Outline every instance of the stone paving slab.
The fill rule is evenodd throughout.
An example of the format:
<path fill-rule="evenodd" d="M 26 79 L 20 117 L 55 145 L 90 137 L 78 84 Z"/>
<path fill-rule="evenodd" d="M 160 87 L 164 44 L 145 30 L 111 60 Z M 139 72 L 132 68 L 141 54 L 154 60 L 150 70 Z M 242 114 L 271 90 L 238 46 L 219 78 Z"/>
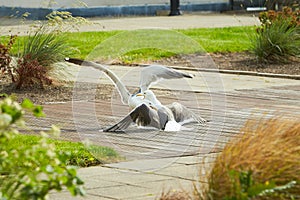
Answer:
<path fill-rule="evenodd" d="M 250 15 L 239 15 L 217 14 L 210 14 L 206 13 L 206 14 L 191 15 L 187 14 L 179 16 L 168 17 L 166 16 L 138 17 L 126 17 L 118 18 L 120 17 L 108 18 L 91 18 L 90 20 L 95 23 L 91 25 L 84 25 L 79 28 L 79 31 L 100 31 L 123 30 L 152 29 L 175 29 L 198 28 L 227 27 L 230 26 L 245 26 L 258 25 L 259 21 L 257 17 Z M 4 35 L 12 34 L 25 35 L 31 30 L 30 25 L 34 22 L 30 21 L 27 21 L 26 24 L 13 20 L 11 23 L 9 19 L 4 18 L 0 24 L 0 33 Z M 64 30 L 77 31 L 77 30 L 67 28 Z M 1 26 L 2 23 L 6 26 Z"/>
<path fill-rule="evenodd" d="M 134 169 L 126 168 L 126 163 L 130 163 L 134 164 L 140 161 L 123 162 L 116 164 L 111 164 L 100 167 L 82 168 L 77 171 L 83 181 L 88 182 L 85 186 L 88 195 L 85 197 L 74 198 L 65 191 L 60 193 L 53 193 L 50 195 L 50 199 L 66 199 L 64 200 L 73 199 L 128 199 L 154 199 L 160 195 L 164 191 L 166 192 L 170 190 L 180 190 L 191 191 L 193 187 L 193 180 L 197 180 L 197 175 L 195 174 L 198 170 L 197 164 L 184 164 L 193 160 L 200 160 L 201 156 L 192 156 L 181 164 L 175 163 L 170 163 L 170 166 L 151 172 L 146 172 L 137 168 Z M 162 159 L 152 160 L 152 162 L 158 162 Z M 179 158 L 175 160 L 181 160 Z"/>
<path fill-rule="evenodd" d="M 229 92 L 237 90 L 254 89 L 277 86 L 288 85 L 295 85 L 299 84 L 299 80 L 259 76 L 244 75 L 223 73 L 213 72 L 209 72 L 197 71 L 197 69 L 190 69 L 192 70 L 183 69 L 181 71 L 195 75 L 194 79 L 182 79 L 181 82 L 180 88 L 173 87 L 178 83 L 178 80 L 169 80 L 160 82 L 151 88 L 163 89 L 170 88 L 173 90 L 178 90 L 182 91 L 184 90 L 198 92 L 211 92 L 212 90 L 221 92 L 224 91 Z M 64 70 L 68 72 L 64 72 L 60 68 L 60 73 L 65 75 L 57 75 L 58 78 L 65 79 L 66 73 L 68 76 L 68 80 L 88 83 L 107 84 L 112 84 L 111 80 L 105 75 L 98 70 L 88 67 L 80 67 L 76 65 L 69 64 Z M 107 67 L 114 72 L 118 77 L 121 77 L 121 81 L 128 87 L 137 87 L 139 83 L 140 79 L 140 71 L 142 67 L 121 66 L 117 65 L 111 65 Z"/>

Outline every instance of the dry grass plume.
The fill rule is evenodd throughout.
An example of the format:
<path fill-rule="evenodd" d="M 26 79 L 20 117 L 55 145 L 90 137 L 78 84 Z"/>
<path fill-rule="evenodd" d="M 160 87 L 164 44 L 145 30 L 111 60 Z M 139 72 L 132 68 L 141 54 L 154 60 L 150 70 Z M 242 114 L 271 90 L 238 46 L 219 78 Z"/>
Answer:
<path fill-rule="evenodd" d="M 257 121 L 253 120 L 249 120 L 241 130 L 242 136 L 234 139 L 226 145 L 222 153 L 218 156 L 208 177 L 208 187 L 199 192 L 207 199 L 224 199 L 224 197 L 234 196 L 231 181 L 229 174 L 230 170 L 241 171 L 252 171 L 252 179 L 257 183 L 265 183 L 268 181 L 272 181 L 277 185 L 283 185 L 288 183 L 291 181 L 296 181 L 296 185 L 288 191 L 297 198 L 300 198 L 300 121 L 280 118 L 274 118 L 272 119 Z M 281 198 L 273 197 L 270 199 L 281 199 Z"/>

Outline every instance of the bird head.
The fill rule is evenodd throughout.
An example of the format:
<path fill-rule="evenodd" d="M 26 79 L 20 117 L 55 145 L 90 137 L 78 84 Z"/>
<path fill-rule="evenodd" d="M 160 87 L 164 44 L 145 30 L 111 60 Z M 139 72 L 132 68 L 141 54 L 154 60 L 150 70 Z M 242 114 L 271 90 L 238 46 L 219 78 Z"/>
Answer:
<path fill-rule="evenodd" d="M 144 95 L 144 99 L 149 101 L 151 102 L 156 106 L 161 106 L 161 105 L 160 101 L 156 98 L 155 94 L 150 90 L 145 90 L 142 94 Z"/>

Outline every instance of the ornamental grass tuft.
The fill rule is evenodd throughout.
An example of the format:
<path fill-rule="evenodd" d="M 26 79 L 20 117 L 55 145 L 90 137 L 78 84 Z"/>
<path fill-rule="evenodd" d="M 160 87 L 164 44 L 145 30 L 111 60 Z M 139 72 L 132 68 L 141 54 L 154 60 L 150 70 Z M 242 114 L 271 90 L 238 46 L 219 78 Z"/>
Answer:
<path fill-rule="evenodd" d="M 292 12 L 291 9 L 284 8 L 284 10 L 279 12 L 272 11 L 264 12 L 260 14 L 259 18 L 261 22 L 261 26 L 257 30 L 251 40 L 251 50 L 257 58 L 259 62 L 274 63 L 285 63 L 300 57 L 300 22 L 299 11 Z"/>
<path fill-rule="evenodd" d="M 217 158 L 207 178 L 208 183 L 206 188 L 202 188 L 200 192 L 203 199 L 270 199 L 274 200 L 279 199 L 300 199 L 300 125 L 299 120 L 276 118 L 272 119 L 258 121 L 252 120 L 248 121 L 241 130 L 242 136 L 233 140 L 226 145 L 223 151 Z"/>

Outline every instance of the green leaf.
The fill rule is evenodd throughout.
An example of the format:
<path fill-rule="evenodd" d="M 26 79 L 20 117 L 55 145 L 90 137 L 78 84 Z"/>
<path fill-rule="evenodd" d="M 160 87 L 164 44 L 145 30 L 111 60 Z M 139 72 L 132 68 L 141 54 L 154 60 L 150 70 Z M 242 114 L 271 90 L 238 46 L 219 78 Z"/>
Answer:
<path fill-rule="evenodd" d="M 36 106 L 33 110 L 33 112 L 34 116 L 39 117 L 44 117 L 45 115 L 43 112 L 43 107 L 41 106 Z"/>
<path fill-rule="evenodd" d="M 275 188 L 276 186 L 274 182 L 268 182 L 267 184 L 259 183 L 256 184 L 251 186 L 248 190 L 249 197 L 254 197 L 260 195 L 262 193 L 267 190 L 271 190 Z"/>
<path fill-rule="evenodd" d="M 24 99 L 24 100 L 21 105 L 23 108 L 28 109 L 33 109 L 34 107 L 34 105 L 31 100 L 27 99 Z"/>
<path fill-rule="evenodd" d="M 12 122 L 10 123 L 14 123 L 15 122 L 22 117 L 22 111 L 11 105 L 3 104 L 5 105 L 2 105 L 1 109 L 3 113 L 5 113 L 11 116 L 12 118 Z"/>

